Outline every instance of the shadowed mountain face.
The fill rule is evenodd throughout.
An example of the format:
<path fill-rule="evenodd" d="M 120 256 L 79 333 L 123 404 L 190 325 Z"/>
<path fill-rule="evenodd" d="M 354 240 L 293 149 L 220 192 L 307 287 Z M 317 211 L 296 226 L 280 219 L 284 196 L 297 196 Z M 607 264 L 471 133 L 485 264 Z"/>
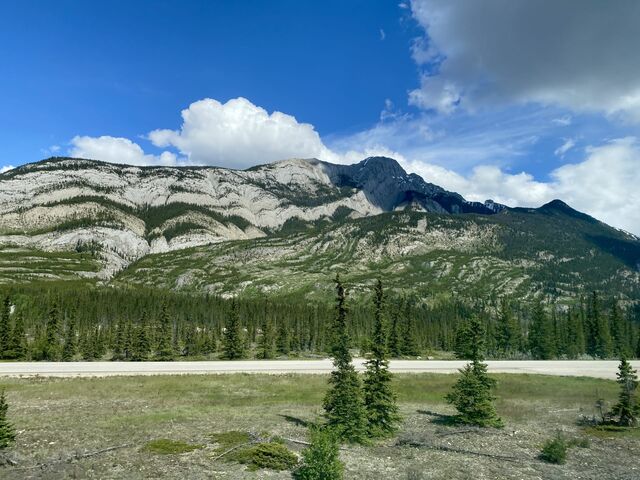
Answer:
<path fill-rule="evenodd" d="M 415 174 L 407 174 L 397 161 L 384 157 L 370 157 L 356 164 L 350 165 L 338 165 L 323 163 L 333 183 L 340 187 L 344 186 L 361 189 L 369 201 L 385 211 L 393 211 L 399 208 L 411 207 L 434 213 L 468 213 L 491 214 L 496 212 L 477 202 L 468 202 L 459 194 L 447 191 L 436 185 L 426 182 L 419 176 Z"/>
<path fill-rule="evenodd" d="M 640 299 L 640 239 L 608 226 L 556 199 L 540 208 L 510 208 L 491 202 L 475 203 L 404 171 L 395 160 L 374 156 L 353 165 L 336 165 L 313 159 L 286 160 L 241 171 L 210 167 L 138 167 L 78 159 L 59 158 L 26 165 L 0 175 L 0 282 L 68 281 L 150 286 L 227 295 L 278 295 L 331 296 L 330 278 L 339 270 L 350 283 L 354 294 L 366 293 L 372 280 L 381 277 L 390 288 L 432 295 L 467 295 L 478 299 L 512 294 L 526 299 L 543 293 L 568 302 L 591 288 L 612 293 L 630 301 Z"/>

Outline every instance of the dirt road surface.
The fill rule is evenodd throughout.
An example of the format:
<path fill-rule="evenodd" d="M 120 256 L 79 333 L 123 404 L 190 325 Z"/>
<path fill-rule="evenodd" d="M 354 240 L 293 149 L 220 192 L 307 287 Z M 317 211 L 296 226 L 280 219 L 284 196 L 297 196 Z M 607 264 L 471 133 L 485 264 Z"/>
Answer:
<path fill-rule="evenodd" d="M 332 369 L 332 363 L 328 358 L 317 360 L 266 360 L 216 361 L 133 362 L 0 362 L 0 376 L 55 376 L 60 377 L 93 376 L 203 374 L 257 373 L 280 374 L 284 373 L 317 374 L 329 373 Z M 553 360 L 549 361 L 487 361 L 491 373 L 521 373 L 566 376 L 586 376 L 609 379 L 615 379 L 618 361 L 574 361 Z M 454 373 L 466 363 L 465 361 L 419 360 L 392 360 L 390 364 L 392 372 L 407 372 Z M 359 371 L 364 370 L 364 359 L 355 359 L 354 363 Z M 632 361 L 633 368 L 640 369 L 640 361 Z"/>

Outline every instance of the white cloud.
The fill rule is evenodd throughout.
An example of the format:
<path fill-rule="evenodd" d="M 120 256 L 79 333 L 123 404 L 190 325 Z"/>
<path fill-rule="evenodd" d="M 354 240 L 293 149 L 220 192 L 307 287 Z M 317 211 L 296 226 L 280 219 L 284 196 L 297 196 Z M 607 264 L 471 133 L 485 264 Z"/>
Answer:
<path fill-rule="evenodd" d="M 635 61 L 640 40 L 640 3 L 635 0 L 620 0 L 605 3 L 600 0 L 583 0 L 579 2 L 548 0 L 509 0 L 506 6 L 504 0 L 465 1 L 455 0 L 412 0 L 412 15 L 425 30 L 425 36 L 417 41 L 413 50 L 414 60 L 427 66 L 427 74 L 421 79 L 421 87 L 410 93 L 411 103 L 421 107 L 450 113 L 456 105 L 469 109 L 490 105 L 531 102 L 558 106 L 580 112 L 600 112 L 640 122 L 640 62 Z"/>
<path fill-rule="evenodd" d="M 640 235 L 640 191 L 637 187 L 640 183 L 640 144 L 636 138 L 628 137 L 611 141 L 602 145 L 587 147 L 585 159 L 579 163 L 564 165 L 550 172 L 551 182 L 540 182 L 528 173 L 509 174 L 495 166 L 481 165 L 474 168 L 469 175 L 464 176 L 443 167 L 419 161 L 401 158 L 403 166 L 408 170 L 419 174 L 426 180 L 462 194 L 467 200 L 482 201 L 489 198 L 508 205 L 536 207 L 558 197 L 573 207 L 609 224 Z"/>
<path fill-rule="evenodd" d="M 11 165 L 8 165 L 0 167 L 0 174 L 3 173 L 4 173 L 16 167 L 13 166 Z"/>
<path fill-rule="evenodd" d="M 571 125 L 572 121 L 573 121 L 572 116 L 568 115 L 564 115 L 564 116 L 552 119 L 552 123 L 559 126 L 567 126 Z"/>
<path fill-rule="evenodd" d="M 204 99 L 193 103 L 182 112 L 183 123 L 179 130 L 160 129 L 149 132 L 149 138 L 153 144 L 159 147 L 175 147 L 193 163 L 215 165 L 236 168 L 243 168 L 260 163 L 266 163 L 287 158 L 300 157 L 314 157 L 326 160 L 335 160 L 333 153 L 327 149 L 312 125 L 298 122 L 295 117 L 276 111 L 270 114 L 264 109 L 255 105 L 248 100 L 240 97 L 223 103 L 213 99 Z"/>
<path fill-rule="evenodd" d="M 565 139 L 564 143 L 555 150 L 554 149 L 554 154 L 558 157 L 563 158 L 566 153 L 576 145 L 575 140 L 571 138 L 566 138 L 568 139 Z"/>
<path fill-rule="evenodd" d="M 512 174 L 501 168 L 499 160 L 520 155 L 535 140 L 527 126 L 534 124 L 553 125 L 548 117 L 537 115 L 503 121 L 498 118 L 492 120 L 499 138 L 483 130 L 464 129 L 457 137 L 445 138 L 419 118 L 395 112 L 391 103 L 386 102 L 382 121 L 370 129 L 342 139 L 336 139 L 327 147 L 312 125 L 298 123 L 294 117 L 278 112 L 269 113 L 245 99 L 231 100 L 225 104 L 209 99 L 191 104 L 183 113 L 183 124 L 180 130 L 155 130 L 148 136 L 157 147 L 174 147 L 187 157 L 179 157 L 168 150 L 156 155 L 146 154 L 139 145 L 126 138 L 78 136 L 72 139 L 69 153 L 73 156 L 137 165 L 209 164 L 239 168 L 292 157 L 314 157 L 337 163 L 355 163 L 368 156 L 382 155 L 397 159 L 406 170 L 421 175 L 425 180 L 461 194 L 470 200 L 483 201 L 488 198 L 512 206 L 538 206 L 558 197 L 572 206 L 612 225 L 640 234 L 640 190 L 636 189 L 640 181 L 640 143 L 631 137 L 614 140 L 599 146 L 587 147 L 582 162 L 561 166 L 550 173 L 550 181 L 540 182 L 527 172 Z M 558 150 L 574 148 L 568 141 Z M 470 172 L 463 175 L 455 170 Z"/>
<path fill-rule="evenodd" d="M 84 136 L 76 136 L 71 141 L 72 146 L 68 153 L 73 157 L 102 160 L 107 162 L 132 165 L 172 165 L 176 164 L 178 160 L 176 154 L 169 152 L 163 152 L 159 155 L 155 155 L 145 154 L 142 148 L 137 144 L 126 138 L 107 136 L 94 137 Z"/>

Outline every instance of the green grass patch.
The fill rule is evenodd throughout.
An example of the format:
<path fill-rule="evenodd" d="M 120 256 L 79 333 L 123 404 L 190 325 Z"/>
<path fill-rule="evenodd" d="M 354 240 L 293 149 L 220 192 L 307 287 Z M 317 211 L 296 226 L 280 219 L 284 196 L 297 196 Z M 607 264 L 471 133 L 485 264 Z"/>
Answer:
<path fill-rule="evenodd" d="M 227 432 L 215 433 L 210 436 L 211 441 L 212 441 L 220 446 L 217 449 L 218 452 L 222 453 L 230 449 L 241 445 L 250 442 L 250 436 L 248 433 L 239 431 L 229 431 Z"/>
<path fill-rule="evenodd" d="M 152 453 L 165 455 L 170 454 L 181 454 L 190 452 L 202 448 L 202 445 L 197 445 L 185 443 L 185 442 L 168 439 L 156 439 L 146 443 L 144 450 Z"/>

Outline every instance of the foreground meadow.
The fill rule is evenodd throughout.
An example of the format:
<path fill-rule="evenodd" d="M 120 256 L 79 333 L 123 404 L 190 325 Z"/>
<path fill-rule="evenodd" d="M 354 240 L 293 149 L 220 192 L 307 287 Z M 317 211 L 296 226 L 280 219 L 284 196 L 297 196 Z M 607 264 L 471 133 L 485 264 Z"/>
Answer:
<path fill-rule="evenodd" d="M 235 374 L 213 375 L 88 378 L 33 378 L 0 380 L 0 388 L 5 388 L 10 406 L 9 417 L 18 431 L 17 443 L 7 453 L 8 462 L 0 467 L 0 477 L 10 479 L 106 478 L 247 479 L 262 478 L 291 479 L 290 471 L 252 470 L 229 455 L 220 456 L 235 443 L 254 438 L 276 438 L 296 453 L 304 447 L 307 422 L 320 419 L 327 377 L 323 375 L 275 375 Z M 443 399 L 456 378 L 450 374 L 400 374 L 394 378 L 404 422 L 396 437 L 366 446 L 344 446 L 341 455 L 348 479 L 539 479 L 640 479 L 640 436 L 636 430 L 623 433 L 593 431 L 578 424 L 579 417 L 594 415 L 596 399 L 603 398 L 610 404 L 615 400 L 618 387 L 612 380 L 508 374 L 494 375 L 498 382 L 496 407 L 506 424 L 504 429 L 481 429 L 452 425 L 448 417 L 454 410 Z M 583 445 L 570 450 L 566 465 L 551 465 L 538 459 L 542 442 L 559 432 Z M 163 439 L 185 443 L 156 442 Z"/>

